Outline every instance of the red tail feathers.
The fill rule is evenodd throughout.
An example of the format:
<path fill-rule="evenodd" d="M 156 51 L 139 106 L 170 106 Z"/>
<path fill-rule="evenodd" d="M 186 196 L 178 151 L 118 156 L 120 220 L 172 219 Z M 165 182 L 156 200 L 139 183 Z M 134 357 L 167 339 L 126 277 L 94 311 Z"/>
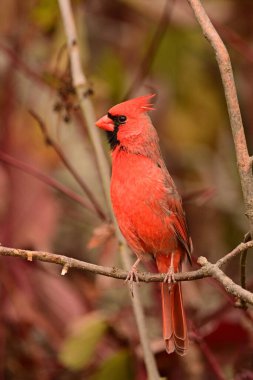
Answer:
<path fill-rule="evenodd" d="M 162 283 L 161 286 L 162 308 L 163 322 L 163 336 L 165 341 L 166 347 L 166 351 L 169 353 L 175 352 L 180 355 L 185 355 L 187 351 L 189 343 L 188 341 L 187 326 L 183 305 L 182 295 L 181 288 L 181 283 L 177 283 L 173 284 Z M 170 265 L 170 259 L 171 255 L 157 255 L 156 259 L 159 272 L 167 273 Z M 174 266 L 175 272 L 178 272 L 178 266 L 175 268 Z M 165 260 L 167 264 L 165 269 Z"/>

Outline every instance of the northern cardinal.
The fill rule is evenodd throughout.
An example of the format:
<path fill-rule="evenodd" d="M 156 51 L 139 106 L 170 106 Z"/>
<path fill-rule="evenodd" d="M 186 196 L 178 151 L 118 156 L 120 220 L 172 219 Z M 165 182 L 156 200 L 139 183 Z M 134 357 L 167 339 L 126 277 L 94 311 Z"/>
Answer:
<path fill-rule="evenodd" d="M 160 151 L 158 135 L 147 113 L 152 107 L 150 100 L 154 95 L 147 95 L 123 102 L 111 108 L 108 113 L 97 121 L 96 125 L 106 131 L 112 152 L 111 200 L 119 227 L 128 244 L 137 256 L 137 260 L 131 269 L 128 279 L 132 281 L 138 279 L 137 265 L 144 257 L 150 254 L 155 258 L 159 273 L 166 273 L 165 282 L 161 284 L 161 288 L 163 323 L 163 334 L 167 353 L 176 352 L 181 355 L 185 354 L 188 348 L 188 342 L 187 325 L 182 300 L 181 283 L 174 281 L 174 274 L 180 271 L 183 258 L 187 255 L 190 262 L 192 246 L 188 231 L 181 200 L 174 183 L 167 170 Z"/>

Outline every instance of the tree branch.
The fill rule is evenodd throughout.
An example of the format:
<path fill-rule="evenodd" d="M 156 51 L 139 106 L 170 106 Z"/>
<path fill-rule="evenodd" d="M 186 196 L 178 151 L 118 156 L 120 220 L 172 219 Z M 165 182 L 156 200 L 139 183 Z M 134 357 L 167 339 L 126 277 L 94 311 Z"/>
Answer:
<path fill-rule="evenodd" d="M 175 281 L 191 281 L 201 279 L 208 277 L 212 277 L 221 283 L 227 292 L 253 305 L 253 294 L 235 283 L 221 271 L 220 267 L 225 264 L 244 251 L 253 247 L 253 241 L 239 244 L 236 248 L 215 263 L 216 264 L 209 263 L 205 257 L 199 257 L 198 262 L 202 267 L 196 271 L 175 273 Z M 117 279 L 125 280 L 127 277 L 128 271 L 113 267 L 105 267 L 82 261 L 62 255 L 41 251 L 32 251 L 0 246 L 0 256 L 11 256 L 18 257 L 32 261 L 33 259 L 41 261 L 60 265 L 63 267 L 62 272 L 63 275 L 67 273 L 69 269 L 77 269 L 94 273 Z M 157 274 L 145 272 L 138 272 L 139 281 L 148 283 L 149 282 L 160 282 L 164 281 L 166 274 Z"/>
<path fill-rule="evenodd" d="M 238 169 L 240 177 L 244 200 L 245 210 L 246 215 L 249 221 L 251 237 L 253 237 L 253 187 L 252 164 L 252 160 L 249 156 L 247 146 L 237 95 L 230 58 L 227 50 L 224 44 L 205 11 L 200 1 L 201 0 L 187 0 L 191 7 L 204 35 L 210 43 L 214 50 L 219 68 L 223 86 L 228 110 L 235 148 L 237 160 Z"/>
<path fill-rule="evenodd" d="M 220 267 L 226 264 L 233 258 L 239 254 L 252 247 L 252 239 L 251 241 L 243 242 L 241 243 L 229 253 L 217 261 L 217 266 Z"/>

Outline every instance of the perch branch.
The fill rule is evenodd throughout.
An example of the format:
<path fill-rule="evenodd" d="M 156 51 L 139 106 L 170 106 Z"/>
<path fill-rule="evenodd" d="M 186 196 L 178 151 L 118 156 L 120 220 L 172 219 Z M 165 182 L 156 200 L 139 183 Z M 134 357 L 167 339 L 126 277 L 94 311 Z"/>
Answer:
<path fill-rule="evenodd" d="M 198 262 L 201 266 L 201 268 L 197 270 L 188 272 L 176 273 L 175 278 L 176 281 L 191 281 L 201 279 L 208 277 L 212 277 L 221 283 L 227 292 L 228 293 L 245 301 L 253 305 L 253 294 L 235 283 L 221 271 L 220 267 L 227 263 L 237 255 L 248 249 L 253 247 L 253 241 L 239 244 L 234 250 L 227 254 L 220 260 L 218 260 L 215 264 L 211 264 L 205 257 L 199 257 Z M 66 274 L 69 268 L 73 268 L 98 274 L 123 280 L 127 279 L 128 271 L 113 267 L 107 267 L 96 265 L 58 254 L 40 251 L 33 251 L 11 248 L 0 246 L 0 256 L 11 256 L 18 257 L 32 261 L 33 259 L 45 262 L 57 264 L 61 265 L 64 268 L 62 274 Z M 167 274 L 156 274 L 144 272 L 138 272 L 139 281 L 144 282 L 162 282 Z"/>
<path fill-rule="evenodd" d="M 130 268 L 131 264 L 126 244 L 119 231 L 112 209 L 111 205 L 109 187 L 110 189 L 110 172 L 108 162 L 104 152 L 98 130 L 95 126 L 95 114 L 93 106 L 89 96 L 87 96 L 88 90 L 87 81 L 82 70 L 79 47 L 77 41 L 77 34 L 72 10 L 70 0 L 58 0 L 59 7 L 62 17 L 66 35 L 70 60 L 71 71 L 73 82 L 84 118 L 86 122 L 87 129 L 95 152 L 100 175 L 109 212 L 116 227 L 116 234 L 121 245 L 121 257 L 124 268 L 127 272 Z M 131 298 L 138 329 L 140 336 L 140 340 L 143 350 L 145 363 L 149 380 L 159 380 L 160 376 L 159 375 L 154 356 L 151 350 L 148 337 L 143 310 L 138 289 L 135 286 L 134 292 L 135 296 Z"/>
<path fill-rule="evenodd" d="M 190 6 L 191 7 L 204 35 L 210 43 L 215 52 L 216 58 L 220 72 L 226 100 L 230 122 L 235 148 L 238 168 L 243 194 L 245 209 L 245 213 L 248 218 L 250 229 L 251 237 L 253 237 L 253 187 L 252 164 L 252 158 L 249 157 L 242 120 L 236 90 L 230 58 L 227 50 L 224 44 L 201 4 L 200 0 L 187 0 Z"/>

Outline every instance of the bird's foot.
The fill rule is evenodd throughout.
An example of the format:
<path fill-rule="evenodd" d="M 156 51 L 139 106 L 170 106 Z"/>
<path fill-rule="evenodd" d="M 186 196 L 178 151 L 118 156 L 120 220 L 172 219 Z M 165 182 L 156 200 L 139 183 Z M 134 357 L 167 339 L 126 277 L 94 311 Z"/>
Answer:
<path fill-rule="evenodd" d="M 172 268 L 171 266 L 168 270 L 167 274 L 166 274 L 164 279 L 164 283 L 169 283 L 167 284 L 171 285 L 176 282 L 175 278 L 175 274 L 173 266 Z"/>
<path fill-rule="evenodd" d="M 139 281 L 137 267 L 140 261 L 140 259 L 137 259 L 137 260 L 133 265 L 128 273 L 127 278 L 126 276 L 125 282 L 129 284 L 130 290 L 133 298 L 133 286 L 134 282 L 139 283 Z"/>
<path fill-rule="evenodd" d="M 128 273 L 127 278 L 126 276 L 125 282 L 128 283 L 132 284 L 133 282 L 137 282 L 138 284 L 139 280 L 137 271 L 136 266 L 133 265 L 129 272 Z"/>

